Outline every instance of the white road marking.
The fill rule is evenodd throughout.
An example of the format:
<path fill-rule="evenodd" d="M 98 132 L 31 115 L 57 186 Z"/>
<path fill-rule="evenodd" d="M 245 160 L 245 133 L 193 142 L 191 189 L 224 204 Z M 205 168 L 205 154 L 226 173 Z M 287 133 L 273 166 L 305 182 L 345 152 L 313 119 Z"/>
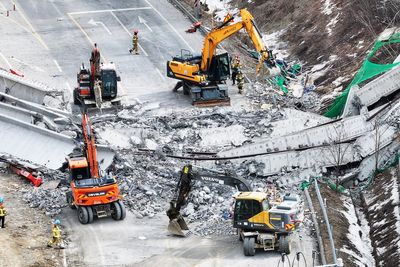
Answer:
<path fill-rule="evenodd" d="M 62 70 L 60 66 L 57 61 L 58 60 L 53 59 L 55 60 L 53 60 L 59 71 L 62 72 Z"/>
<path fill-rule="evenodd" d="M 9 67 L 11 70 L 12 66 L 11 65 L 5 56 L 0 52 L 0 55 L 5 62 Z"/>
<path fill-rule="evenodd" d="M 162 19 L 166 21 L 166 22 L 171 28 L 180 38 L 187 46 L 192 52 L 196 52 L 195 51 L 179 33 L 167 19 L 156 9 L 153 6 L 148 0 L 145 0 L 146 3 L 159 15 Z"/>
<path fill-rule="evenodd" d="M 3 4 L 3 3 L 0 2 L 0 6 L 2 7 L 5 12 L 7 9 Z"/>
<path fill-rule="evenodd" d="M 120 20 L 111 10 L 110 12 L 115 19 L 116 19 L 123 29 L 127 32 L 130 37 L 132 37 L 132 34 Z M 139 47 L 143 52 L 146 57 L 148 57 L 148 54 L 147 53 L 139 43 L 138 45 Z"/>
<path fill-rule="evenodd" d="M 46 71 L 41 68 L 37 66 L 30 65 L 23 61 L 13 56 L 10 58 L 12 59 L 17 62 L 18 62 L 23 65 L 27 66 L 32 69 L 42 72 L 44 72 Z"/>
<path fill-rule="evenodd" d="M 92 233 L 91 237 L 92 236 L 95 242 L 94 242 L 98 250 L 98 254 L 97 254 L 100 259 L 100 266 L 106 266 L 104 258 L 104 252 L 102 246 L 99 241 L 97 234 L 93 227 L 94 226 L 89 225 L 89 228 Z"/>
<path fill-rule="evenodd" d="M 73 12 L 67 13 L 71 15 L 86 14 L 96 13 L 113 12 L 129 11 L 134 10 L 142 10 L 151 9 L 151 7 L 138 7 L 136 8 L 132 8 L 114 9 L 96 10 L 89 11 Z"/>
<path fill-rule="evenodd" d="M 17 5 L 17 1 L 15 0 L 14 3 L 17 7 L 17 9 L 20 14 L 25 21 L 28 25 L 31 30 L 31 32 L 35 38 L 39 41 L 46 50 L 49 50 L 48 46 L 46 44 L 41 37 L 36 31 L 28 20 L 24 14 L 22 7 L 18 4 Z"/>
<path fill-rule="evenodd" d="M 100 24 L 108 33 L 110 35 L 112 35 L 111 31 L 106 26 L 103 22 L 99 21 L 95 21 L 92 19 L 90 19 L 88 23 L 92 25 L 96 26 Z"/>
<path fill-rule="evenodd" d="M 70 86 L 69 82 L 65 82 L 66 86 L 67 86 L 68 90 L 72 92 L 73 91 L 71 85 Z"/>
<path fill-rule="evenodd" d="M 63 267 L 67 267 L 68 266 L 67 263 L 65 250 L 67 249 L 62 249 L 62 253 L 63 259 L 62 264 L 63 262 Z"/>
<path fill-rule="evenodd" d="M 166 80 L 162 73 L 161 72 L 157 67 L 156 70 L 158 74 L 159 74 L 163 81 L 165 81 Z"/>
<path fill-rule="evenodd" d="M 146 20 L 139 16 L 138 17 L 140 23 L 145 25 L 149 30 L 150 32 L 154 32 L 153 31 L 149 25 L 148 25 Z"/>

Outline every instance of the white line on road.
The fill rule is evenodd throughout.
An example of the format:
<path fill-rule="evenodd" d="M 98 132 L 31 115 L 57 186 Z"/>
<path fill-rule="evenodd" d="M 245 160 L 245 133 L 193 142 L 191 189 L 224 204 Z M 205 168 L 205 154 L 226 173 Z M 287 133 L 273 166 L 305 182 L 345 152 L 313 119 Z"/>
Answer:
<path fill-rule="evenodd" d="M 164 82 L 166 80 L 162 73 L 161 72 L 157 67 L 156 70 Z"/>
<path fill-rule="evenodd" d="M 59 71 L 62 72 L 62 70 L 60 66 L 57 61 L 58 60 L 53 59 L 55 60 L 53 60 Z"/>
<path fill-rule="evenodd" d="M 111 10 L 110 12 L 112 15 L 118 22 L 122 27 L 128 34 L 131 38 L 132 36 L 132 34 L 120 20 Z M 147 53 L 139 43 L 138 45 L 141 50 L 142 50 L 146 57 L 148 57 L 148 54 Z"/>
<path fill-rule="evenodd" d="M 70 86 L 69 82 L 65 82 L 66 86 L 67 86 L 68 90 L 72 92 L 73 91 L 71 85 Z"/>
<path fill-rule="evenodd" d="M 49 50 L 48 46 L 46 44 L 41 37 L 36 31 L 33 27 L 31 23 L 28 20 L 24 14 L 22 7 L 18 4 L 17 5 L 17 1 L 15 0 L 14 3 L 17 7 L 17 9 L 19 12 L 19 13 L 28 25 L 31 30 L 31 31 L 33 35 L 42 45 L 46 50 Z"/>
<path fill-rule="evenodd" d="M 154 32 L 153 31 L 149 25 L 148 25 L 146 20 L 139 16 L 138 17 L 140 23 L 145 25 L 149 30 L 150 32 Z"/>
<path fill-rule="evenodd" d="M 187 46 L 187 47 L 191 49 L 192 53 L 193 52 L 195 51 L 179 33 L 167 19 L 156 9 L 155 10 L 154 6 L 147 0 L 144 1 L 158 14 L 161 18 L 167 22 L 167 23 L 171 28 L 180 38 Z"/>
<path fill-rule="evenodd" d="M 9 67 L 11 70 L 12 66 L 11 65 L 5 56 L 0 52 L 0 55 L 5 62 Z"/>
<path fill-rule="evenodd" d="M 90 19 L 88 23 L 89 24 L 96 26 L 99 24 L 107 31 L 109 35 L 112 35 L 111 31 L 106 26 L 103 22 L 99 21 L 95 21 L 92 19 Z"/>
<path fill-rule="evenodd" d="M 65 249 L 62 249 L 62 253 L 63 259 L 62 264 L 63 262 L 63 267 L 68 267 L 66 258 L 66 254 Z"/>
<path fill-rule="evenodd" d="M 3 3 L 0 2 L 0 6 L 2 7 L 5 12 L 7 9 L 3 4 Z"/>
<path fill-rule="evenodd" d="M 112 12 L 130 11 L 133 10 L 142 10 L 151 9 L 151 7 L 138 7 L 136 8 L 132 8 L 114 9 L 96 10 L 89 11 L 73 12 L 68 13 L 68 14 L 73 15 L 86 14 L 95 13 Z"/>

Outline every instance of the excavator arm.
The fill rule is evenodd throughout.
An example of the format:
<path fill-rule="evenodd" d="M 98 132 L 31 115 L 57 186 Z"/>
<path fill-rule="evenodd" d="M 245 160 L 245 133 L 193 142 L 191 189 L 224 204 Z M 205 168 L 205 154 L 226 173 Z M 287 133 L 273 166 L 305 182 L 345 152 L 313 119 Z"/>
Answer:
<path fill-rule="evenodd" d="M 246 9 L 241 9 L 240 12 L 241 21 L 228 25 L 233 19 L 233 16 L 223 24 L 216 29 L 210 32 L 206 37 L 204 43 L 202 54 L 202 59 L 200 67 L 201 71 L 207 71 L 209 68 L 217 47 L 219 43 L 236 33 L 242 29 L 245 28 L 256 50 L 260 55 L 259 63 L 257 67 L 257 73 L 258 73 L 265 61 L 269 61 L 270 65 L 274 66 L 275 65 L 273 57 L 271 52 L 266 46 L 262 38 L 262 36 L 254 21 L 254 19 L 250 12 Z"/>
<path fill-rule="evenodd" d="M 82 117 L 82 125 L 83 133 L 84 145 L 86 156 L 90 170 L 91 177 L 94 178 L 98 178 L 100 177 L 99 172 L 99 167 L 97 159 L 97 153 L 94 136 L 89 118 L 87 114 L 83 112 Z"/>
<path fill-rule="evenodd" d="M 199 181 L 209 183 L 214 183 L 231 186 L 236 188 L 240 191 L 244 191 L 248 192 L 252 190 L 250 183 L 246 180 L 242 178 L 229 175 L 219 175 L 204 173 L 193 172 L 191 165 L 185 165 L 180 173 L 180 178 L 178 182 L 176 191 L 173 199 L 170 203 L 170 207 L 167 212 L 167 216 L 169 217 L 170 221 L 168 227 L 169 232 L 175 235 L 181 236 L 185 236 L 185 230 L 189 230 L 187 225 L 180 213 L 182 206 L 185 205 L 192 186 L 192 181 L 198 180 Z"/>

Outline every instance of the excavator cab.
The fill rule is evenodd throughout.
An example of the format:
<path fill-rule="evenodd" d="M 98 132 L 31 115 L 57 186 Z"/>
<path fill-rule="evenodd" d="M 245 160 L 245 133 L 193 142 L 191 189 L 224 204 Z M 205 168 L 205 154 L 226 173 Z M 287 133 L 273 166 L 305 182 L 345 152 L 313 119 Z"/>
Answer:
<path fill-rule="evenodd" d="M 224 81 L 228 79 L 230 75 L 230 57 L 228 53 L 224 53 L 217 55 L 213 56 L 210 66 L 208 70 L 208 76 L 207 76 L 209 81 L 218 82 Z"/>
<path fill-rule="evenodd" d="M 117 81 L 120 80 L 116 73 L 114 64 L 110 63 L 101 67 L 100 75 L 101 77 L 101 83 L 102 87 L 101 94 L 102 98 L 107 99 L 111 99 L 116 97 L 117 95 Z"/>

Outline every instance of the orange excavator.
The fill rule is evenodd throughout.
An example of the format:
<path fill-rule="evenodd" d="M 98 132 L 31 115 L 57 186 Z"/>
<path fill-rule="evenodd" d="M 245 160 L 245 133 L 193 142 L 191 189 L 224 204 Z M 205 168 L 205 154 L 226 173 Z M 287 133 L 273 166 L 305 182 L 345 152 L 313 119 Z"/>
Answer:
<path fill-rule="evenodd" d="M 126 215 L 126 211 L 122 201 L 118 185 L 115 179 L 107 174 L 101 175 L 99 168 L 99 164 L 97 160 L 97 153 L 94 136 L 88 115 L 84 112 L 82 115 L 82 131 L 84 144 L 81 152 L 72 154 L 68 159 L 68 166 L 71 191 L 67 192 L 67 201 L 71 208 L 78 210 L 78 219 L 83 224 L 91 223 L 95 217 L 100 218 L 110 216 L 115 220 L 123 220 Z"/>

